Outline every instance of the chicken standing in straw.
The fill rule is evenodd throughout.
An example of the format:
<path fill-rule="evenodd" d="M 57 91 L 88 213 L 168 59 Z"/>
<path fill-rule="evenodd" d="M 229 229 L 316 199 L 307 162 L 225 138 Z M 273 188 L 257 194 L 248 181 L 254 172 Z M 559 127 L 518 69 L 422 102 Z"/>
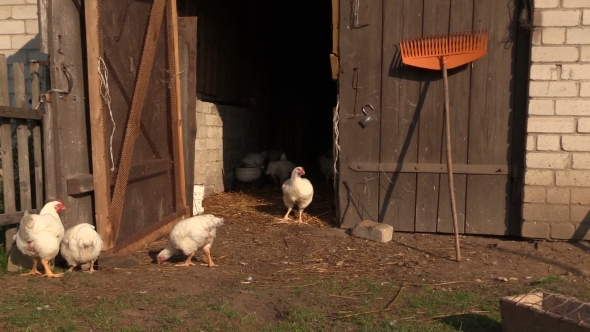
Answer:
<path fill-rule="evenodd" d="M 42 209 L 39 214 L 29 214 L 26 210 L 20 222 L 18 231 L 15 237 L 17 248 L 25 255 L 33 258 L 33 265 L 31 271 L 21 275 L 37 275 L 41 274 L 37 269 L 38 262 L 41 262 L 45 270 L 43 277 L 59 278 L 64 274 L 53 274 L 47 262 L 56 257 L 59 252 L 60 244 L 64 236 L 64 228 L 58 213 L 65 209 L 64 203 L 60 200 L 47 203 Z"/>
<path fill-rule="evenodd" d="M 288 210 L 284 217 L 280 219 L 280 223 L 287 223 L 289 219 L 289 215 L 295 205 L 297 205 L 299 212 L 299 218 L 296 223 L 303 224 L 302 216 L 303 210 L 310 204 L 313 198 L 314 190 L 311 182 L 307 179 L 300 177 L 306 174 L 303 167 L 296 167 L 292 172 L 290 178 L 284 182 L 282 186 L 283 198 L 284 203 Z"/>
<path fill-rule="evenodd" d="M 203 248 L 208 257 L 208 264 L 200 264 L 210 267 L 216 266 L 211 258 L 210 249 L 216 236 L 216 228 L 224 224 L 224 219 L 215 216 L 211 214 L 204 214 L 195 216 L 182 220 L 176 224 L 170 233 L 170 239 L 165 249 L 160 252 L 157 257 L 158 264 L 161 264 L 177 253 L 182 252 L 189 257 L 184 263 L 177 264 L 174 266 L 195 266 L 191 261 L 199 248 Z"/>

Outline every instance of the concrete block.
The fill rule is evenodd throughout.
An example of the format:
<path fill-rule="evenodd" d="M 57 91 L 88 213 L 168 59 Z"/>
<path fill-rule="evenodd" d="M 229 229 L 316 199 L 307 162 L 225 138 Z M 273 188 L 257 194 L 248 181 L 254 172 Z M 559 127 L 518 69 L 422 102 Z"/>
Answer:
<path fill-rule="evenodd" d="M 571 189 L 571 203 L 574 204 L 583 204 L 590 205 L 590 188 L 573 188 L 575 189 Z"/>
<path fill-rule="evenodd" d="M 570 189 L 566 188 L 548 188 L 546 193 L 547 197 L 547 201 L 548 203 L 557 204 L 569 204 L 570 202 Z"/>
<path fill-rule="evenodd" d="M 569 164 L 569 154 L 565 153 L 535 153 L 531 152 L 526 154 L 526 167 L 529 168 L 555 169 L 565 169 Z"/>
<path fill-rule="evenodd" d="M 545 239 L 549 238 L 550 232 L 550 228 L 548 222 L 528 221 L 524 221 L 522 227 L 522 236 L 526 238 L 538 238 Z"/>
<path fill-rule="evenodd" d="M 528 119 L 527 132 L 550 133 L 573 133 L 575 129 L 575 123 L 574 118 L 565 118 L 535 117 L 531 117 Z"/>
<path fill-rule="evenodd" d="M 554 115 L 555 108 L 554 101 L 555 100 L 537 99 L 532 99 L 530 100 L 529 101 L 529 114 L 532 115 Z"/>
<path fill-rule="evenodd" d="M 570 215 L 569 207 L 566 205 L 532 204 L 534 203 L 523 203 L 523 209 L 522 216 L 524 220 L 551 221 L 551 222 L 558 221 L 569 221 L 569 213 Z"/>
<path fill-rule="evenodd" d="M 534 16 L 533 21 L 534 26 L 541 26 L 545 27 L 556 26 L 576 26 L 580 23 L 581 11 L 579 10 L 545 10 L 541 11 L 536 11 Z"/>
<path fill-rule="evenodd" d="M 561 137 L 557 135 L 538 135 L 537 138 L 537 145 L 536 143 L 537 150 L 542 151 L 561 151 Z"/>
<path fill-rule="evenodd" d="M 524 189 L 524 202 L 531 203 L 544 203 L 545 201 L 546 193 L 545 191 L 545 187 L 541 186 L 525 186 Z"/>
<path fill-rule="evenodd" d="M 577 169 L 590 169 L 590 154 L 586 153 L 574 153 L 572 157 L 573 157 L 573 159 L 572 168 Z"/>
<path fill-rule="evenodd" d="M 590 151 L 590 135 L 586 136 L 572 136 L 568 135 L 562 137 L 562 146 L 563 150 L 568 151 L 577 152 L 575 151 L 581 152 Z"/>
<path fill-rule="evenodd" d="M 590 187 L 590 171 L 586 170 L 587 171 L 577 170 L 569 170 L 567 171 L 558 171 L 556 174 L 556 185 L 559 186 L 584 187 Z"/>
<path fill-rule="evenodd" d="M 569 223 L 555 223 L 550 225 L 550 232 L 551 238 L 555 239 L 566 240 L 572 239 L 574 234 L 575 228 L 573 224 Z"/>
<path fill-rule="evenodd" d="M 571 213 L 570 217 L 572 221 L 577 222 L 589 222 L 590 220 L 590 206 L 588 205 L 571 205 Z"/>
<path fill-rule="evenodd" d="M 373 241 L 380 242 L 388 242 L 392 240 L 393 234 L 393 226 L 372 221 L 368 220 L 364 220 L 352 228 L 352 235 L 357 237 L 362 238 Z"/>
<path fill-rule="evenodd" d="M 533 62 L 576 62 L 579 58 L 579 52 L 577 47 L 565 46 L 558 46 L 554 47 L 546 46 L 532 46 L 532 53 L 531 57 Z"/>
<path fill-rule="evenodd" d="M 578 88 L 576 82 L 564 81 L 532 81 L 529 85 L 529 95 L 532 97 L 574 97 L 578 95 Z"/>
<path fill-rule="evenodd" d="M 559 100 L 556 102 L 555 113 L 558 115 L 569 115 L 582 116 L 586 116 L 590 115 L 590 101 L 581 99 L 583 100 Z M 584 85 L 582 86 L 585 90 Z"/>
<path fill-rule="evenodd" d="M 525 175 L 525 185 L 536 185 L 549 186 L 554 184 L 554 175 L 553 171 L 537 170 L 526 170 Z"/>
<path fill-rule="evenodd" d="M 543 30 L 542 35 L 542 40 L 543 44 L 564 44 L 564 43 L 566 39 L 566 29 L 564 28 L 548 28 Z"/>
<path fill-rule="evenodd" d="M 535 0 L 534 4 L 536 9 L 543 8 L 557 8 L 559 5 L 559 0 Z"/>

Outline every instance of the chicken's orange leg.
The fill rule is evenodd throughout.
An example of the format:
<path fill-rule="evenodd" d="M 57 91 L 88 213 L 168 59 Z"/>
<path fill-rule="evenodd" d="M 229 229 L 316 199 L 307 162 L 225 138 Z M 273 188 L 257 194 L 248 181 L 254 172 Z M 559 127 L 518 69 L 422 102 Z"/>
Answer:
<path fill-rule="evenodd" d="M 32 268 L 30 272 L 21 274 L 21 276 L 34 275 L 39 275 L 43 274 L 41 273 L 37 270 L 38 261 L 38 258 L 36 257 L 34 258 L 33 259 L 33 264 Z"/>
<path fill-rule="evenodd" d="M 292 207 L 290 207 L 285 215 L 282 219 L 280 218 L 278 218 L 279 222 L 277 223 L 288 223 L 289 217 L 290 212 L 292 211 Z"/>
<path fill-rule="evenodd" d="M 189 255 L 187 259 L 184 263 L 181 263 L 174 265 L 179 267 L 182 266 L 194 266 L 195 264 L 191 262 L 192 259 L 194 255 L 194 253 L 193 253 Z"/>
<path fill-rule="evenodd" d="M 210 248 L 211 247 L 207 246 L 203 248 L 208 257 L 208 264 L 202 263 L 201 264 L 201 265 L 211 267 L 217 266 L 212 260 L 210 252 Z"/>
<path fill-rule="evenodd" d="M 41 263 L 45 269 L 45 273 L 43 276 L 43 277 L 54 278 L 59 278 L 63 277 L 63 273 L 59 274 L 53 274 L 48 264 L 44 259 L 40 259 Z"/>
<path fill-rule="evenodd" d="M 297 222 L 299 224 L 307 224 L 307 222 L 304 222 L 302 219 L 302 217 L 303 209 L 299 209 L 299 218 Z"/>
<path fill-rule="evenodd" d="M 94 273 L 96 270 L 95 271 L 94 266 L 95 260 L 92 260 L 90 263 L 90 267 L 89 271 L 85 271 L 85 272 L 90 273 Z"/>

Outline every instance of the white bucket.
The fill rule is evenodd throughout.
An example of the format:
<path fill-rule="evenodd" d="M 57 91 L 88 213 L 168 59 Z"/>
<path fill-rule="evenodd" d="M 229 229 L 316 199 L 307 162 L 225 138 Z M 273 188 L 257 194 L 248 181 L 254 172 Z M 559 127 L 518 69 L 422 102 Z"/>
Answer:
<path fill-rule="evenodd" d="M 204 196 L 205 186 L 205 184 L 196 184 L 194 185 L 193 196 L 193 215 L 198 215 L 204 212 L 204 208 L 202 204 Z"/>

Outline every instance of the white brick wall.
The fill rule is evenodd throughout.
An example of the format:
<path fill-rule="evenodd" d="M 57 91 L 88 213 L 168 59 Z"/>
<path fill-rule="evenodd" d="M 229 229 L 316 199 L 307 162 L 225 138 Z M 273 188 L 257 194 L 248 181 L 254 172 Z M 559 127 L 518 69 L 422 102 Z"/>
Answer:
<path fill-rule="evenodd" d="M 590 0 L 535 0 L 534 26 L 531 57 L 527 135 L 526 164 L 523 212 L 523 237 L 544 237 L 561 239 L 580 238 L 590 239 L 590 235 L 583 231 L 588 225 L 580 227 L 580 223 L 590 224 L 590 16 Z"/>
<path fill-rule="evenodd" d="M 21 62 L 26 64 L 27 68 L 25 75 L 27 79 L 27 91 L 30 92 L 30 74 L 28 70 L 28 65 L 31 60 L 39 60 L 43 61 L 47 60 L 47 56 L 39 52 L 39 37 L 37 0 L 0 0 L 0 54 L 4 54 L 7 58 L 7 62 L 10 64 L 17 62 Z M 11 101 L 14 99 L 13 90 L 12 72 L 9 64 L 9 79 Z M 45 70 L 41 67 L 41 90 L 45 89 Z M 31 97 L 28 94 L 27 100 Z"/>
<path fill-rule="evenodd" d="M 224 105 L 217 105 L 213 103 L 197 100 L 196 111 L 197 133 L 195 144 L 195 183 L 205 183 L 205 195 L 216 192 L 222 192 L 230 187 L 229 179 L 233 177 L 233 169 L 246 154 L 250 152 L 260 151 L 260 123 L 259 118 L 261 112 L 254 112 L 250 109 Z"/>

